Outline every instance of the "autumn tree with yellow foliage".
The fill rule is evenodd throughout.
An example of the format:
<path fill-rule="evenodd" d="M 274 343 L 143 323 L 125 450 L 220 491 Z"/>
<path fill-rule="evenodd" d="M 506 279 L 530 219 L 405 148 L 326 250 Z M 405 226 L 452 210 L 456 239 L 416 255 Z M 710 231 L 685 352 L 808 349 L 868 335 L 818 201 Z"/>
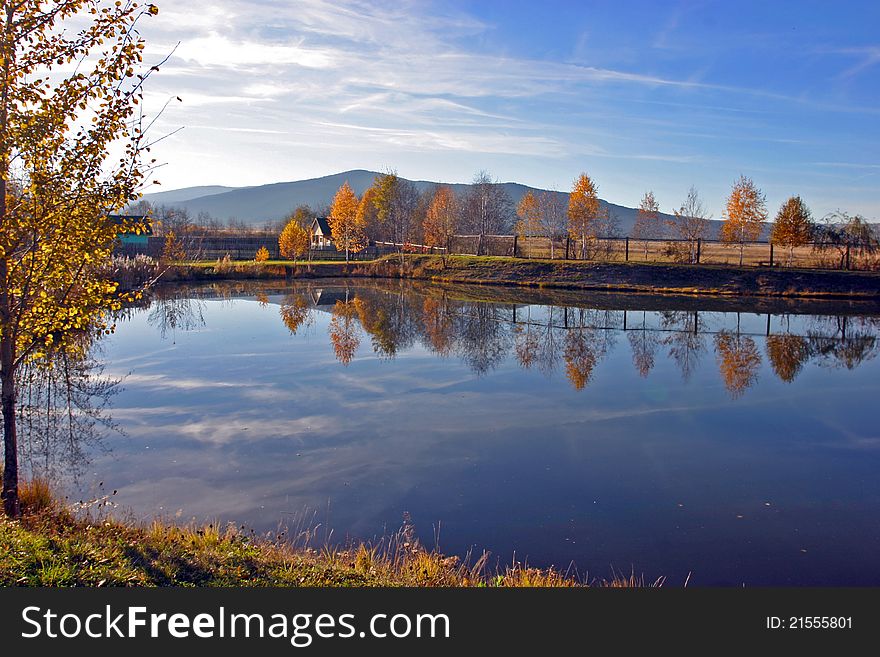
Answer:
<path fill-rule="evenodd" d="M 527 257 L 531 258 L 531 237 L 541 235 L 544 231 L 543 209 L 537 197 L 530 191 L 523 196 L 517 209 L 517 214 L 520 218 L 516 226 L 517 233 L 526 243 L 527 247 Z"/>
<path fill-rule="evenodd" d="M 136 27 L 139 20 L 159 13 L 153 4 L 96 0 L 62 0 L 51 2 L 3 2 L 0 12 L 0 370 L 5 458 L 2 495 L 6 515 L 19 516 L 16 374 L 24 364 L 44 359 L 53 351 L 83 341 L 66 338 L 97 330 L 112 330 L 104 318 L 106 309 L 119 306 L 117 284 L 100 273 L 102 265 L 108 261 L 120 227 L 107 220 L 108 214 L 138 199 L 138 190 L 144 178 L 143 154 L 149 149 L 138 110 L 145 81 L 156 67 L 139 74 L 145 45 Z M 136 232 L 141 226 L 125 227 Z"/>
<path fill-rule="evenodd" d="M 358 217 L 359 201 L 347 180 L 338 191 L 334 198 L 328 220 L 333 238 L 337 251 L 345 251 L 347 263 L 351 252 L 359 252 L 368 244 L 364 232 L 363 219 Z"/>
<path fill-rule="evenodd" d="M 739 246 L 740 255 L 739 264 L 743 264 L 744 247 L 746 243 L 756 241 L 760 236 L 767 218 L 767 214 L 765 196 L 750 178 L 741 175 L 734 185 L 726 203 L 725 219 L 721 228 L 721 241 Z"/>
<path fill-rule="evenodd" d="M 455 233 L 458 223 L 458 205 L 453 191 L 448 185 L 440 185 L 434 191 L 423 222 L 424 242 L 426 246 L 443 248 L 444 267 L 448 254 L 447 248 L 450 239 Z"/>
<path fill-rule="evenodd" d="M 288 258 L 294 261 L 306 254 L 309 250 L 310 244 L 310 236 L 308 232 L 297 218 L 293 217 L 286 225 L 279 236 L 279 251 L 282 257 Z"/>
<path fill-rule="evenodd" d="M 788 254 L 787 265 L 792 263 L 794 248 L 806 245 L 813 239 L 814 227 L 810 210 L 799 196 L 795 196 L 788 199 L 781 207 L 776 217 L 770 236 L 771 242 L 788 248 Z"/>
<path fill-rule="evenodd" d="M 586 173 L 582 173 L 575 182 L 569 197 L 568 216 L 568 230 L 571 237 L 576 240 L 581 240 L 581 258 L 586 259 L 587 240 L 594 238 L 596 225 L 601 210 L 598 195 L 598 187 Z"/>

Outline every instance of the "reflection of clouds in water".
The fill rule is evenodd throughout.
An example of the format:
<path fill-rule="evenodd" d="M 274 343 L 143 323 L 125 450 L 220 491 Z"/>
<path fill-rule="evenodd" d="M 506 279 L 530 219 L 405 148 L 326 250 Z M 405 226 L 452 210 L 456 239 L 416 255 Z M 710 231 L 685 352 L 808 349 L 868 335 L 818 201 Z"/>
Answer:
<path fill-rule="evenodd" d="M 154 388 L 188 390 L 192 390 L 216 388 L 237 388 L 242 387 L 246 388 L 258 386 L 262 384 L 243 382 L 228 382 L 213 380 L 190 378 L 181 378 L 164 374 L 152 374 L 133 373 L 126 375 L 121 375 L 127 385 L 134 386 L 144 386 L 148 388 Z M 154 363 L 158 366 L 163 363 Z"/>
<path fill-rule="evenodd" d="M 434 520 L 481 546 L 490 541 L 505 550 L 514 544 L 552 555 L 582 558 L 584 553 L 558 552 L 551 516 L 562 514 L 606 535 L 610 546 L 628 531 L 676 546 L 675 522 L 660 505 L 675 496 L 700 512 L 701 535 L 718 537 L 718 508 L 739 505 L 744 491 L 776 487 L 797 492 L 803 509 L 821 492 L 807 480 L 810 467 L 780 471 L 774 464 L 786 456 L 826 461 L 849 449 L 871 454 L 877 432 L 852 408 L 877 390 L 872 367 L 832 370 L 784 363 L 787 352 L 802 358 L 804 350 L 769 344 L 761 334 L 767 316 L 743 315 L 739 323 L 741 338 L 754 341 L 762 357 L 755 393 L 731 401 L 713 356 L 698 358 L 700 349 L 712 352 L 715 334 L 726 329 L 736 341 L 737 317 L 721 313 L 588 311 L 542 306 L 487 305 L 441 298 L 427 305 L 421 297 L 401 299 L 373 290 L 354 321 L 366 320 L 364 340 L 347 369 L 336 362 L 327 331 L 331 306 L 315 315 L 316 335 L 290 334 L 274 308 L 205 301 L 205 320 L 217 329 L 179 340 L 175 352 L 159 357 L 141 316 L 111 339 L 111 365 L 122 359 L 133 372 L 117 402 L 116 416 L 130 436 L 114 444 L 115 454 L 98 460 L 94 470 L 121 492 L 119 500 L 149 518 L 159 505 L 169 515 L 240 521 L 264 530 L 306 507 L 317 511 L 320 522 L 330 500 L 330 525 L 343 532 L 369 537 L 387 525 L 394 529 L 403 511 L 413 511 L 427 539 Z M 585 350 L 597 355 L 586 390 L 577 392 L 564 377 L 548 375 L 564 368 L 565 337 L 580 332 Z M 807 319 L 772 317 L 774 331 L 806 335 Z M 629 337 L 636 329 L 644 340 L 637 343 L 649 376 L 641 377 Z M 836 321 L 822 321 L 826 337 L 840 340 Z M 675 346 L 690 369 L 690 382 L 682 381 Z M 789 384 L 772 372 L 775 367 L 793 380 Z M 522 355 L 532 367 L 521 369 Z"/>

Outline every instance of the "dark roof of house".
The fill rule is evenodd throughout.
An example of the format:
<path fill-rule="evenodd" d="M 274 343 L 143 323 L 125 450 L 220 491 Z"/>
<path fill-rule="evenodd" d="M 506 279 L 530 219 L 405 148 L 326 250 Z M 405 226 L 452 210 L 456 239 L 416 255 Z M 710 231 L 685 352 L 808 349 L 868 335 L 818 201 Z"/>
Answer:
<path fill-rule="evenodd" d="M 334 308 L 337 301 L 347 301 L 348 297 L 343 289 L 318 289 L 313 292 L 313 303 L 318 308 L 330 306 Z"/>
<path fill-rule="evenodd" d="M 318 224 L 318 226 L 325 237 L 332 237 L 332 232 L 327 218 L 323 217 L 317 217 L 313 220 Z"/>
<path fill-rule="evenodd" d="M 107 217 L 111 222 L 126 229 L 119 232 L 134 233 L 134 227 L 140 227 L 141 231 L 140 234 L 149 236 L 153 234 L 151 219 L 148 216 L 134 215 L 111 214 Z"/>

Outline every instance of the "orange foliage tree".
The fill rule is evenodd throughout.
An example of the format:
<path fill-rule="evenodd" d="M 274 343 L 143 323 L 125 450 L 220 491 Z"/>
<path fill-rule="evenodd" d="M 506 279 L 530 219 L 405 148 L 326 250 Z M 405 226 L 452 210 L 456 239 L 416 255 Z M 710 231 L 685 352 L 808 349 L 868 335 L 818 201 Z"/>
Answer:
<path fill-rule="evenodd" d="M 305 229 L 297 217 L 293 217 L 287 223 L 279 236 L 278 244 L 280 253 L 283 257 L 291 259 L 296 262 L 297 258 L 302 256 L 309 251 L 310 243 L 310 236 L 308 230 Z"/>
<path fill-rule="evenodd" d="M 791 266 L 794 248 L 806 245 L 813 239 L 814 227 L 810 210 L 799 196 L 789 198 L 780 208 L 771 231 L 770 238 L 772 242 L 788 248 L 788 255 L 787 264 Z"/>
<path fill-rule="evenodd" d="M 721 228 L 721 240 L 727 243 L 739 245 L 740 257 L 738 264 L 743 265 L 743 255 L 745 243 L 757 240 L 767 219 L 767 214 L 765 196 L 749 177 L 741 176 L 734 184 L 726 203 L 726 216 Z"/>
<path fill-rule="evenodd" d="M 338 190 L 333 201 L 328 221 L 337 251 L 345 251 L 347 263 L 350 257 L 350 252 L 358 252 L 366 246 L 366 236 L 364 232 L 364 225 L 358 215 L 359 201 L 347 181 Z"/>
<path fill-rule="evenodd" d="M 458 205 L 453 191 L 448 185 L 440 185 L 435 189 L 426 213 L 423 226 L 425 245 L 431 247 L 441 247 L 445 249 L 448 245 L 457 228 L 458 220 Z M 448 251 L 444 251 L 444 265 Z"/>
<path fill-rule="evenodd" d="M 587 240 L 592 238 L 595 234 L 596 223 L 600 213 L 600 205 L 598 197 L 598 187 L 586 173 L 582 173 L 575 182 L 569 197 L 568 216 L 568 230 L 572 239 L 581 239 L 581 258 L 586 259 Z"/>

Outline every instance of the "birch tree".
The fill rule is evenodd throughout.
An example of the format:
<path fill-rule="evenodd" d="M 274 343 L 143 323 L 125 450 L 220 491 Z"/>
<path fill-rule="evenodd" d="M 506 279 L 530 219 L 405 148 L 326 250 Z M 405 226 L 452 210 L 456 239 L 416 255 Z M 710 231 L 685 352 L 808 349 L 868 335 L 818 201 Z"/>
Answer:
<path fill-rule="evenodd" d="M 328 220 L 333 240 L 337 250 L 345 252 L 347 262 L 349 261 L 351 252 L 358 252 L 366 246 L 366 237 L 363 230 L 363 226 L 358 217 L 359 202 L 347 180 L 340 188 L 334 198 Z"/>
<path fill-rule="evenodd" d="M 586 259 L 587 240 L 595 237 L 595 229 L 600 210 L 600 205 L 598 197 L 598 187 L 586 173 L 582 173 L 574 183 L 569 200 L 568 213 L 568 230 L 572 238 L 581 240 L 581 258 Z"/>
<path fill-rule="evenodd" d="M 739 265 L 743 264 L 744 247 L 746 243 L 757 240 L 760 236 L 767 218 L 767 214 L 765 196 L 750 178 L 741 175 L 734 185 L 726 203 L 726 217 L 721 228 L 721 240 L 727 243 L 738 245 L 740 254 Z"/>
<path fill-rule="evenodd" d="M 104 311 L 119 305 L 116 283 L 101 274 L 101 266 L 109 259 L 119 227 L 108 221 L 107 215 L 136 201 L 145 174 L 144 153 L 149 150 L 140 108 L 143 86 L 151 71 L 141 71 L 145 43 L 135 27 L 141 19 L 158 14 L 156 6 L 128 1 L 66 0 L 48 2 L 4 0 L 0 6 L 0 367 L 4 445 L 3 501 L 6 515 L 19 516 L 18 483 L 19 478 L 16 415 L 16 374 L 25 363 L 67 346 L 67 337 L 87 331 L 112 330 L 104 318 Z M 138 232 L 142 226 L 128 226 Z"/>

